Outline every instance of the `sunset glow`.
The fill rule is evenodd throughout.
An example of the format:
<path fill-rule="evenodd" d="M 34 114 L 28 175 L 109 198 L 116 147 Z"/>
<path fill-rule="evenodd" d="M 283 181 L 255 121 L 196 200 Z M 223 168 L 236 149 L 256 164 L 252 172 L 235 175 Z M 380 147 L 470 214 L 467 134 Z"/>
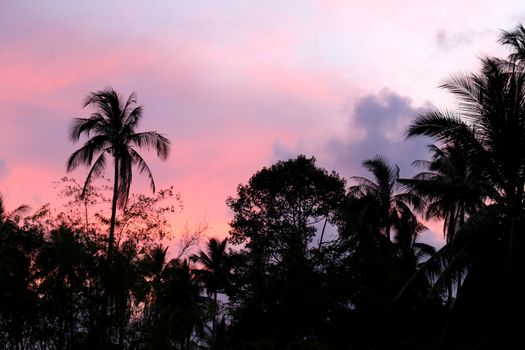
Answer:
<path fill-rule="evenodd" d="M 225 237 L 231 214 L 224 201 L 259 168 L 301 153 L 317 157 L 320 166 L 338 171 L 345 178 L 363 174 L 360 162 L 379 153 L 400 165 L 402 177 L 414 174 L 409 165 L 413 160 L 425 158 L 425 140 L 402 141 L 404 128 L 417 112 L 432 105 L 442 106 L 450 102 L 449 97 L 436 87 L 453 72 L 468 72 L 478 68 L 478 56 L 504 52 L 497 42 L 500 29 L 510 29 L 525 18 L 523 1 L 445 1 L 435 2 L 407 1 L 362 1 L 209 1 L 189 2 L 177 1 L 121 1 L 110 2 L 30 1 L 3 2 L 0 6 L 0 115 L 0 192 L 4 194 L 8 208 L 25 202 L 35 209 L 57 197 L 52 183 L 66 174 L 65 160 L 79 145 L 69 143 L 67 134 L 72 118 L 89 115 L 90 110 L 81 108 L 84 97 L 90 92 L 111 86 L 125 97 L 135 90 L 144 109 L 143 130 L 157 130 L 172 141 L 172 152 L 166 164 L 144 152 L 159 188 L 173 186 L 181 194 L 185 209 L 174 218 L 176 231 L 188 223 L 209 222 L 209 235 Z M 146 181 L 136 175 L 131 192 L 147 192 Z M 81 182 L 88 172 L 84 167 L 71 174 Z M 442 238 L 439 231 L 427 239 L 436 242 Z"/>

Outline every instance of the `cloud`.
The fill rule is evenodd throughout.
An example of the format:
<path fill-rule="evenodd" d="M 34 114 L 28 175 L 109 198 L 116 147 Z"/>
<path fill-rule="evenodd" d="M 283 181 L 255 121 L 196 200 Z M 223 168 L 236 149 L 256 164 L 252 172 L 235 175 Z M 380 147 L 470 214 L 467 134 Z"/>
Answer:
<path fill-rule="evenodd" d="M 411 177 L 418 171 L 410 165 L 414 160 L 423 159 L 428 159 L 427 146 L 433 142 L 429 138 L 421 137 L 405 140 L 405 133 L 408 126 L 416 116 L 432 108 L 431 104 L 427 102 L 416 106 L 409 97 L 403 96 L 393 91 L 385 89 L 377 93 L 372 93 L 361 97 L 354 103 L 347 106 L 344 111 L 348 119 L 347 128 L 341 135 L 329 137 L 319 143 L 309 143 L 303 138 L 298 139 L 292 147 L 280 142 L 276 142 L 273 147 L 274 159 L 286 159 L 294 157 L 298 154 L 315 155 L 320 165 L 328 170 L 335 170 L 342 176 L 348 179 L 353 176 L 371 177 L 361 165 L 364 160 L 370 159 L 377 155 L 385 156 L 391 163 L 396 163 L 400 168 L 400 177 Z M 443 243 L 440 233 L 440 222 L 429 222 L 429 230 L 422 235 L 423 240 L 440 247 Z"/>
<path fill-rule="evenodd" d="M 411 99 L 389 90 L 383 90 L 378 94 L 371 94 L 361 97 L 349 114 L 349 125 L 346 135 L 330 138 L 325 146 L 325 151 L 334 167 L 347 176 L 362 174 L 363 170 L 360 165 L 364 160 L 369 159 L 377 155 L 382 155 L 392 162 L 400 166 L 402 176 L 410 176 L 413 172 L 409 166 L 414 160 L 427 158 L 426 145 L 430 143 L 430 139 L 422 138 L 405 140 L 404 134 L 408 125 L 419 114 L 431 108 L 430 102 L 420 106 L 414 106 Z"/>
<path fill-rule="evenodd" d="M 301 153 L 317 155 L 321 165 L 330 169 L 334 169 L 347 178 L 357 175 L 367 175 L 361 165 L 364 160 L 372 158 L 376 155 L 383 155 L 390 161 L 400 166 L 402 176 L 411 176 L 414 172 L 410 165 L 414 160 L 428 158 L 426 146 L 431 143 L 430 139 L 424 137 L 405 140 L 405 131 L 412 120 L 419 114 L 429 109 L 433 106 L 428 102 L 420 106 L 415 106 L 410 98 L 389 90 L 385 89 L 378 93 L 374 93 L 363 96 L 354 103 L 345 108 L 344 112 L 347 116 L 347 129 L 337 136 L 331 136 L 317 143 L 310 143 L 301 137 L 291 146 L 279 141 L 273 144 L 274 159 L 286 159 Z"/>
<path fill-rule="evenodd" d="M 481 37 L 494 34 L 493 30 L 467 30 L 459 32 L 453 33 L 444 29 L 441 29 L 436 32 L 435 37 L 435 42 L 439 49 L 447 51 L 460 47 L 470 46 L 475 40 Z"/>

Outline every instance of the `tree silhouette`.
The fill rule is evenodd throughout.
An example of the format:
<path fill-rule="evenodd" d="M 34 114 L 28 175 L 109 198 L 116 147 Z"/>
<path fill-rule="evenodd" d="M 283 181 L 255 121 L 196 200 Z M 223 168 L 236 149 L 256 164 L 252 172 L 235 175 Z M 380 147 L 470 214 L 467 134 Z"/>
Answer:
<path fill-rule="evenodd" d="M 201 252 L 193 257 L 203 265 L 203 269 L 198 271 L 201 275 L 206 287 L 208 295 L 213 295 L 213 301 L 211 309 L 212 323 L 212 335 L 214 338 L 216 334 L 218 303 L 217 296 L 220 291 L 223 291 L 231 284 L 229 268 L 227 262 L 228 255 L 226 251 L 227 239 L 220 240 L 215 238 L 210 238 L 207 243 L 205 251 L 199 251 Z"/>
<path fill-rule="evenodd" d="M 514 66 L 513 68 L 520 68 L 523 70 L 525 62 L 525 27 L 521 24 L 516 27 L 515 31 L 502 31 L 499 41 L 501 44 L 509 46 L 513 50 L 509 56 L 509 63 L 511 63 L 511 67 L 516 64 L 518 67 Z"/>
<path fill-rule="evenodd" d="M 16 219 L 22 215 L 26 214 L 30 209 L 30 207 L 26 205 L 21 205 L 9 213 L 5 207 L 5 205 L 3 196 L 0 192 L 0 232 L 3 230 L 8 230 L 16 228 Z"/>
<path fill-rule="evenodd" d="M 316 248 L 311 246 L 315 234 L 319 232 L 325 221 L 335 225 L 338 208 L 344 198 L 345 181 L 334 172 L 329 173 L 315 164 L 315 159 L 300 154 L 297 158 L 281 161 L 259 171 L 250 178 L 248 184 L 238 186 L 236 198 L 228 198 L 228 204 L 234 213 L 230 234 L 232 244 L 243 244 L 242 249 L 232 256 L 234 263 L 233 285 L 228 292 L 235 319 L 232 327 L 235 336 L 246 342 L 246 348 L 256 348 L 257 344 L 263 348 L 284 348 L 292 341 L 308 342 L 315 324 L 327 316 L 328 310 L 322 302 L 320 277 L 315 265 Z M 258 326 L 253 328 L 255 321 Z"/>
<path fill-rule="evenodd" d="M 28 211 L 29 207 L 22 205 L 10 212 L 6 210 L 3 197 L 0 193 L 0 347 L 18 349 L 23 348 L 26 337 L 30 334 L 28 324 L 35 324 L 38 320 L 36 313 L 37 296 L 31 288 L 34 282 L 32 275 L 32 263 L 31 258 L 38 246 L 41 236 L 34 232 L 24 232 L 17 224 L 19 216 L 24 214 Z"/>
<path fill-rule="evenodd" d="M 130 95 L 126 102 L 112 89 L 107 89 L 90 93 L 84 101 L 84 107 L 91 106 L 96 110 L 87 118 L 75 118 L 69 133 L 71 141 L 75 142 L 84 134 L 89 138 L 84 145 L 70 156 L 67 162 L 67 171 L 72 171 L 81 164 L 91 166 L 85 182 L 83 192 L 87 189 L 93 178 L 102 174 L 106 165 L 106 153 L 113 157 L 114 165 L 114 180 L 110 227 L 108 243 L 108 253 L 113 249 L 116 212 L 117 206 L 122 208 L 126 205 L 129 194 L 132 177 L 132 166 L 137 166 L 140 173 L 144 173 L 149 177 L 151 190 L 155 192 L 155 185 L 151 171 L 146 163 L 135 148 L 153 149 L 162 160 L 166 160 L 169 154 L 170 144 L 168 139 L 155 131 L 141 132 L 136 131 L 143 114 L 143 108 L 137 105 L 135 92 Z"/>
<path fill-rule="evenodd" d="M 357 184 L 350 187 L 349 194 L 357 198 L 363 205 L 363 216 L 374 217 L 374 221 L 378 226 L 379 231 L 386 236 L 388 240 L 391 240 L 391 229 L 393 224 L 400 216 L 403 212 L 407 215 L 411 213 L 409 205 L 413 206 L 417 209 L 421 208 L 422 204 L 421 199 L 417 196 L 411 193 L 402 193 L 398 191 L 399 169 L 397 165 L 390 165 L 386 159 L 381 156 L 376 156 L 375 158 L 364 161 L 363 166 L 372 173 L 374 180 L 355 176 L 351 178 Z"/>
<path fill-rule="evenodd" d="M 481 198 L 486 204 L 473 214 L 459 231 L 455 232 L 454 239 L 445 247 L 451 251 L 448 255 L 450 261 L 445 271 L 460 271 L 468 267 L 464 281 L 457 294 L 456 309 L 463 319 L 456 321 L 470 326 L 460 336 L 464 338 L 472 337 L 471 341 L 485 340 L 494 347 L 499 339 L 515 339 L 517 330 L 510 321 L 509 314 L 519 314 L 524 310 L 522 274 L 525 263 L 523 258 L 524 242 L 521 233 L 525 228 L 525 75 L 522 70 L 511 69 L 499 59 L 485 58 L 482 62 L 481 74 L 459 75 L 453 77 L 442 86 L 452 93 L 459 100 L 459 109 L 456 113 L 436 110 L 422 114 L 412 123 L 407 132 L 408 137 L 423 135 L 431 136 L 442 146 L 448 147 L 452 145 L 463 153 L 470 169 L 479 178 L 477 201 Z M 482 314 L 480 309 L 487 297 L 495 299 L 494 304 L 488 305 Z M 487 318 L 505 320 L 499 324 L 484 322 Z M 456 209 L 464 206 L 457 196 Z"/>

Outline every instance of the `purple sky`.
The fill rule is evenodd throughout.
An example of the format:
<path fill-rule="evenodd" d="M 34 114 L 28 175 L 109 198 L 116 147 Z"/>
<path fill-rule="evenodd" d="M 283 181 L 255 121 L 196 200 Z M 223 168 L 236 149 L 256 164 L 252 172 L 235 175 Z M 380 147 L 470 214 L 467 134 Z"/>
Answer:
<path fill-rule="evenodd" d="M 90 114 L 81 108 L 81 102 L 88 92 L 111 86 L 124 95 L 137 91 L 139 102 L 145 109 L 142 130 L 157 130 L 169 137 L 173 145 L 171 156 L 166 164 L 145 153 L 159 188 L 173 185 L 181 194 L 186 209 L 174 219 L 176 231 L 188 223 L 208 220 L 211 235 L 225 236 L 230 215 L 224 201 L 257 170 L 277 160 L 295 156 L 299 153 L 317 156 L 319 164 L 344 176 L 363 175 L 360 162 L 379 153 L 398 163 L 405 177 L 413 172 L 408 166 L 414 159 L 424 158 L 426 140 L 403 141 L 403 130 L 416 113 L 432 105 L 454 108 L 450 97 L 436 87 L 452 73 L 476 71 L 479 56 L 506 54 L 495 42 L 501 29 L 512 29 L 525 18 L 525 5 L 519 1 L 219 1 L 25 1 L 1 1 L 0 10 L 0 190 L 5 196 L 8 208 L 25 202 L 35 208 L 56 198 L 52 182 L 65 175 L 65 160 L 80 145 L 68 143 L 67 132 L 71 118 Z M 145 181 L 140 179 L 131 187 L 134 192 L 146 190 Z M 87 172 L 84 167 L 71 174 L 82 182 Z"/>

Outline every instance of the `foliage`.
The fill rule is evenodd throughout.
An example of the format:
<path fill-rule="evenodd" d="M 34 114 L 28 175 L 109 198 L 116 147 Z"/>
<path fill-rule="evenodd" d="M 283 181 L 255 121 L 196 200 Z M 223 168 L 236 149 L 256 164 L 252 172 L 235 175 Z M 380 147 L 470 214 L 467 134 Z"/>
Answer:
<path fill-rule="evenodd" d="M 141 132 L 136 132 L 137 127 L 142 118 L 142 106 L 138 106 L 135 93 L 131 94 L 125 102 L 112 88 L 90 93 L 84 101 L 84 107 L 92 106 L 95 110 L 89 118 L 75 118 L 69 133 L 71 141 L 78 141 L 83 134 L 89 138 L 84 145 L 70 156 L 67 162 L 67 170 L 71 171 L 83 164 L 91 167 L 86 179 L 82 193 L 84 196 L 93 178 L 102 175 L 106 165 L 106 154 L 110 154 L 113 158 L 114 164 L 114 177 L 112 205 L 108 243 L 108 251 L 111 251 L 113 246 L 117 204 L 121 209 L 125 207 L 128 200 L 132 178 L 132 166 L 138 167 L 140 173 L 147 175 L 150 181 L 150 187 L 155 193 L 155 185 L 151 171 L 145 161 L 136 149 L 144 148 L 154 150 L 159 158 L 166 161 L 170 148 L 170 143 L 168 139 L 155 131 Z"/>

